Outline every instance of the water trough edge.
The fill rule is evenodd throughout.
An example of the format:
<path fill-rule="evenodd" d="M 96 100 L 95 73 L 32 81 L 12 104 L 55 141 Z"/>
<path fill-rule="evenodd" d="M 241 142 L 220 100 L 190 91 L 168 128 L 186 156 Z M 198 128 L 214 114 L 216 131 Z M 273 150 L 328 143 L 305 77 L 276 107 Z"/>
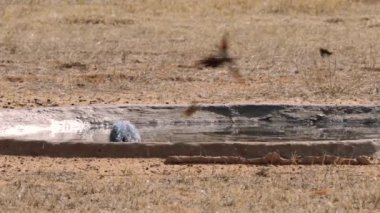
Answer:
<path fill-rule="evenodd" d="M 249 158 L 261 157 L 270 152 L 278 152 L 282 157 L 290 158 L 294 155 L 303 156 L 315 156 L 332 155 L 342 157 L 350 157 L 355 158 L 363 155 L 374 157 L 380 160 L 380 140 L 331 141 L 323 141 L 308 143 L 307 141 L 303 142 L 284 142 L 278 143 L 268 142 L 263 142 L 257 143 L 253 142 L 193 143 L 76 143 L 72 142 L 52 143 L 43 140 L 25 141 L 10 139 L 0 139 L 0 154 L 5 155 L 30 156 L 67 157 L 88 157 L 111 158 L 164 158 L 175 155 L 196 156 L 237 156 Z"/>

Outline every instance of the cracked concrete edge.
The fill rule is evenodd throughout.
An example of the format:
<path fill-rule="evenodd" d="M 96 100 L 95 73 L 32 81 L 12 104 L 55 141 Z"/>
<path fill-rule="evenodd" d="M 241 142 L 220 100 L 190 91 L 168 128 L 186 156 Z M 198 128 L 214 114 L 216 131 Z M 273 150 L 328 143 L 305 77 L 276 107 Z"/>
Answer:
<path fill-rule="evenodd" d="M 189 119 L 183 119 L 182 112 L 188 105 L 102 105 L 74 107 L 55 107 L 14 110 L 0 110 L 0 127 L 15 124 L 49 124 L 51 119 L 55 120 L 76 119 L 95 125 L 103 125 L 121 119 L 127 119 L 137 123 L 149 125 L 176 125 L 180 123 L 233 122 L 239 121 L 285 122 L 294 123 L 305 122 L 314 124 L 319 123 L 341 123 L 356 122 L 376 125 L 380 124 L 380 106 L 345 106 L 323 105 L 302 105 L 238 104 L 225 104 L 219 105 L 210 104 L 201 106 L 201 110 Z M 380 140 L 335 141 L 325 142 L 312 141 L 308 142 L 284 142 L 276 143 L 270 142 L 250 143 L 179 143 L 175 144 L 167 143 L 117 144 L 109 143 L 51 143 L 47 141 L 25 141 L 2 139 L 0 143 L 0 154 L 63 157 L 144 157 L 161 158 L 173 155 L 200 155 L 219 156 L 223 155 L 240 156 L 250 158 L 263 156 L 269 152 L 278 151 L 283 157 L 290 157 L 295 154 L 304 156 L 313 155 L 323 155 L 327 154 L 345 157 L 356 157 L 362 155 L 380 157 Z"/>
<path fill-rule="evenodd" d="M 362 106 L 356 105 L 339 106 L 331 105 L 291 105 L 281 104 L 277 105 L 273 104 L 201 104 L 199 111 L 189 118 L 184 118 L 182 113 L 189 105 L 99 105 L 83 106 L 61 107 L 51 107 L 13 110 L 9 109 L 0 110 L 0 128 L 5 125 L 17 123 L 28 124 L 48 124 L 53 120 L 60 120 L 77 119 L 89 123 L 94 126 L 98 125 L 102 126 L 107 125 L 117 120 L 126 119 L 138 125 L 170 125 L 182 123 L 238 122 L 284 122 L 293 123 L 324 124 L 358 123 L 374 125 L 380 125 L 380 106 L 374 105 L 366 105 Z"/>
<path fill-rule="evenodd" d="M 247 158 L 254 158 L 261 157 L 271 152 L 277 151 L 282 157 L 289 158 L 295 155 L 301 157 L 331 155 L 341 157 L 355 158 L 361 156 L 369 156 L 380 160 L 380 139 L 372 140 L 340 141 L 296 142 L 234 142 L 212 143 L 74 143 L 70 142 L 52 143 L 45 141 L 24 141 L 9 139 L 2 139 L 0 142 L 0 154 L 5 155 L 28 156 L 71 157 L 87 157 L 110 158 L 164 158 L 175 155 L 194 156 L 239 156 Z"/>

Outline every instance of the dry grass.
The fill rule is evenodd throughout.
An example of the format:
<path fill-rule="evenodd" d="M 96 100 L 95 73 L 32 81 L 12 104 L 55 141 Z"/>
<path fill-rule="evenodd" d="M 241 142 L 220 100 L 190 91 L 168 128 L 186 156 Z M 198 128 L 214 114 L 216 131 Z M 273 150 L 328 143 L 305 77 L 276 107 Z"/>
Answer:
<path fill-rule="evenodd" d="M 188 103 L 195 101 L 202 103 L 250 102 L 355 103 L 380 103 L 379 26 L 378 4 L 339 0 L 293 1 L 237 1 L 221 0 L 194 1 L 152 0 L 128 2 L 115 0 L 106 5 L 87 1 L 69 1 L 52 4 L 45 2 L 25 4 L 4 4 L 0 9 L 0 103 L 3 108 L 66 105 L 78 105 L 98 103 Z M 213 52 L 222 35 L 227 31 L 231 34 L 231 55 L 238 58 L 239 68 L 245 79 L 244 84 L 228 75 L 228 69 L 199 69 L 193 66 L 194 62 Z M 319 47 L 327 48 L 335 52 L 329 60 L 322 60 L 317 52 Z"/>
<path fill-rule="evenodd" d="M 276 1 L 269 1 L 265 3 L 263 8 L 265 11 L 277 13 L 287 13 L 285 14 L 294 13 L 298 13 L 313 14 L 317 15 L 320 14 L 333 13 L 341 9 L 347 8 L 351 5 L 352 1 L 344 0 L 317 0 L 313 1 L 291 0 L 280 0 Z"/>
<path fill-rule="evenodd" d="M 267 166 L 223 165 L 166 166 L 158 159 L 145 160 L 129 159 L 74 159 L 18 157 L 0 156 L 0 202 L 3 211 L 73 211 L 129 211 L 180 212 L 228 212 L 232 211 L 245 212 L 372 212 L 380 211 L 380 166 L 374 166 Z"/>
<path fill-rule="evenodd" d="M 155 0 L 133 1 L 109 0 L 105 6 L 103 1 L 67 0 L 57 3 L 53 1 L 14 1 L 0 6 L 0 106 L 9 108 L 66 105 L 82 105 L 102 103 L 213 103 L 240 102 L 335 103 L 369 103 L 380 104 L 380 24 L 379 5 L 376 1 L 322 0 L 307 1 L 299 0 L 212 0 L 198 1 L 176 0 Z M 357 167 L 353 166 L 297 166 L 271 167 L 213 165 L 209 166 L 165 166 L 158 160 L 104 159 L 59 159 L 0 156 L 0 203 L 3 211 L 100 211 L 134 211 L 177 212 L 224 211 L 253 212 L 266 211 L 289 212 L 359 212 L 373 212 L 380 210 L 380 166 Z M 193 63 L 213 51 L 225 31 L 231 34 L 231 55 L 238 58 L 238 63 L 245 80 L 244 84 L 231 77 L 226 69 L 197 69 Z M 321 47 L 331 50 L 333 54 L 329 59 L 322 59 L 317 51 Z"/>

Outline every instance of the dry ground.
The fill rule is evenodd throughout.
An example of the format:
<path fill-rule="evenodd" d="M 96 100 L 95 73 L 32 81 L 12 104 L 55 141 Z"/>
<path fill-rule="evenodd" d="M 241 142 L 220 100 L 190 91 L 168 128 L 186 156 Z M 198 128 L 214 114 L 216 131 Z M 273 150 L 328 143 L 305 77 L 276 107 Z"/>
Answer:
<path fill-rule="evenodd" d="M 318 0 L 314 1 L 290 0 L 251 1 L 209 0 L 205 1 L 163 0 L 130 1 L 112 0 L 106 5 L 95 3 L 72 3 L 48 4 L 52 1 L 31 1 L 27 4 L 0 4 L 0 107 L 22 107 L 68 105 L 86 105 L 96 103 L 187 103 L 198 101 L 203 103 L 260 102 L 315 103 L 380 103 L 380 8 L 380 4 L 343 0 Z M 242 83 L 231 77 L 226 68 L 216 69 L 200 69 L 193 66 L 196 61 L 214 52 L 224 32 L 230 33 L 231 55 L 238 58 L 239 69 L 246 81 Z M 334 52 L 331 58 L 322 59 L 318 51 L 321 46 Z"/>
<path fill-rule="evenodd" d="M 158 159 L 145 160 L 139 159 L 72 159 L 33 157 L 22 157 L 0 156 L 0 203 L 3 211 L 71 211 L 97 212 L 102 211 L 112 211 L 175 212 L 355 212 L 375 212 L 380 210 L 380 166 L 278 166 L 216 165 L 204 165 L 182 166 L 178 165 L 166 166 Z"/>
<path fill-rule="evenodd" d="M 15 1 L 11 4 L 0 3 L 0 106 L 6 108 L 67 105 L 85 105 L 97 103 L 189 103 L 193 101 L 208 103 L 258 102 L 380 104 L 380 5 L 372 1 L 324 0 L 307 1 L 301 0 L 270 0 L 266 1 L 230 0 L 189 1 L 185 0 L 156 0 L 134 1 L 110 0 L 106 6 L 96 1 L 61 1 L 57 4 L 42 1 Z M 253 212 L 265 211 L 290 212 L 337 212 L 380 211 L 380 166 L 304 166 L 265 167 L 230 165 L 165 166 L 158 160 L 108 159 L 61 159 L 0 156 L 0 203 L 3 211 L 60 211 L 64 210 L 91 211 L 136 210 L 166 212 L 220 211 Z M 238 58 L 240 70 L 246 81 L 242 83 L 231 77 L 226 69 L 200 69 L 194 66 L 194 62 L 213 52 L 224 32 L 229 32 L 231 39 L 231 55 Z M 317 51 L 321 46 L 334 52 L 330 58 L 322 59 Z"/>

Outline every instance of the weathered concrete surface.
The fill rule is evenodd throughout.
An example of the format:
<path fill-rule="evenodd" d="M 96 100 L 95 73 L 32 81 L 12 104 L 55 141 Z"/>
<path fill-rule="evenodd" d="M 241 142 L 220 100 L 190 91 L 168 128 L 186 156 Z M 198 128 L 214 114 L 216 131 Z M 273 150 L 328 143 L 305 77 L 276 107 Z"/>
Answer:
<path fill-rule="evenodd" d="M 254 121 L 277 122 L 306 123 L 315 125 L 329 123 L 349 123 L 376 124 L 380 125 L 380 106 L 371 105 L 365 106 L 302 105 L 282 105 L 260 104 L 252 105 L 201 105 L 200 110 L 195 113 L 191 118 L 184 118 L 182 112 L 188 107 L 184 105 L 99 105 L 72 107 L 56 107 L 38 108 L 18 110 L 6 109 L 0 110 L 0 129 L 5 125 L 19 122 L 23 124 L 47 124 L 51 119 L 58 120 L 67 120 L 76 119 L 90 123 L 92 125 L 105 125 L 121 119 L 127 119 L 136 124 L 155 125 L 165 124 L 166 125 L 182 123 L 229 122 L 256 122 Z"/>
<path fill-rule="evenodd" d="M 271 152 L 278 152 L 282 157 L 290 158 L 294 155 L 305 157 L 306 156 L 316 156 L 331 155 L 345 157 L 372 156 L 376 158 L 380 158 L 380 140 L 339 141 L 339 142 L 334 141 L 324 142 L 287 142 L 275 143 L 271 142 L 257 143 L 252 142 L 246 143 L 150 143 L 134 143 L 130 144 L 126 143 L 71 143 L 67 142 L 59 143 L 51 143 L 44 141 L 21 141 L 6 139 L 0 140 L 0 154 L 11 155 L 45 156 L 56 157 L 100 157 L 119 158 L 123 157 L 134 158 L 163 158 L 174 155 L 197 156 L 239 156 L 249 158 L 261 157 Z"/>
<path fill-rule="evenodd" d="M 93 127 L 106 127 L 118 120 L 127 119 L 139 126 L 154 126 L 159 129 L 170 126 L 189 125 L 254 123 L 284 123 L 294 125 L 327 126 L 356 124 L 378 128 L 380 132 L 380 106 L 334 106 L 312 105 L 303 106 L 299 105 L 277 105 L 263 104 L 261 105 L 202 105 L 199 110 L 190 118 L 184 118 L 182 112 L 188 107 L 184 105 L 169 106 L 165 105 L 142 106 L 140 105 L 100 106 L 39 108 L 19 110 L 0 110 L 0 138 L 2 133 L 12 130 L 21 125 L 26 125 L 26 129 L 35 130 L 57 128 L 61 131 L 66 131 L 66 121 L 74 121 L 74 126 L 69 125 L 68 130 Z M 112 144 L 107 141 L 103 143 L 72 143 L 68 142 L 52 143 L 41 138 L 41 140 L 25 141 L 6 139 L 0 139 L 0 154 L 25 155 L 36 155 L 70 157 L 165 157 L 171 155 L 209 155 L 213 156 L 226 155 L 249 157 L 259 157 L 273 151 L 279 151 L 282 156 L 289 156 L 295 153 L 299 155 L 321 155 L 325 154 L 338 155 L 344 157 L 354 157 L 360 155 L 368 155 L 379 156 L 380 139 L 348 141 L 322 141 L 288 142 L 234 143 L 230 142 L 214 143 L 181 143 L 177 144 L 163 143 L 119 144 Z"/>

